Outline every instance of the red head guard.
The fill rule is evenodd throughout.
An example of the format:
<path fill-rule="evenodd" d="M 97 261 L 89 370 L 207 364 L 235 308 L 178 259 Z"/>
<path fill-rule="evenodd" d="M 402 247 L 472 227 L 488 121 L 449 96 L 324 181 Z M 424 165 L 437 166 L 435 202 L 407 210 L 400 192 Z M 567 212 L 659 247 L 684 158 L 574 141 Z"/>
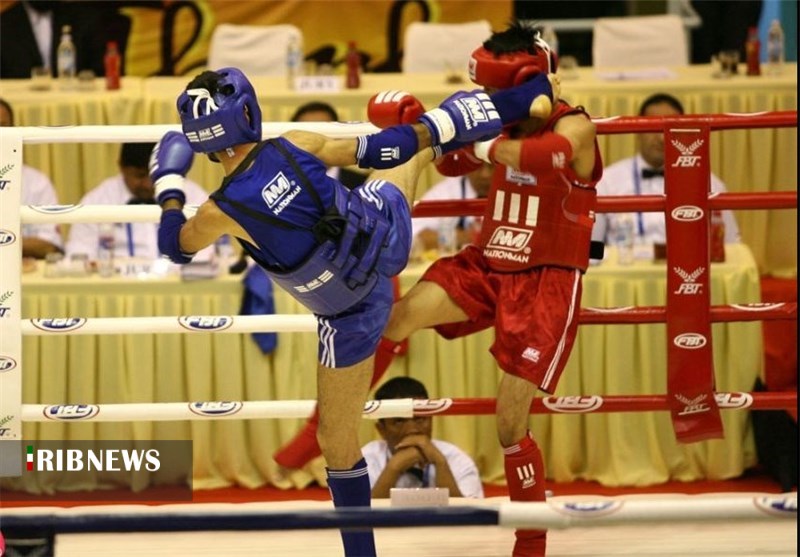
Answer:
<path fill-rule="evenodd" d="M 551 50 L 548 44 L 537 35 L 534 41 L 536 53 L 532 54 L 525 51 L 520 51 L 496 55 L 482 46 L 477 49 L 472 53 L 469 63 L 469 72 L 471 80 L 475 83 L 484 87 L 498 89 L 507 89 L 522 83 L 541 73 L 554 73 L 557 69 L 557 57 Z"/>

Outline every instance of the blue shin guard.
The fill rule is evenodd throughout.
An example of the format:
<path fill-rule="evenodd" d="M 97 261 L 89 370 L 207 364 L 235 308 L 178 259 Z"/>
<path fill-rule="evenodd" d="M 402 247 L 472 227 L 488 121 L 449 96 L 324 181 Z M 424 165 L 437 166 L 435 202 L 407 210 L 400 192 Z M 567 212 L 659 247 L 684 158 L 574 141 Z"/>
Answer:
<path fill-rule="evenodd" d="M 365 460 L 361 458 L 350 470 L 327 470 L 327 479 L 330 492 L 336 508 L 351 507 L 369 507 L 371 496 L 370 484 Z M 346 557 L 376 557 L 376 552 L 373 533 L 371 529 L 349 530 L 341 532 Z"/>

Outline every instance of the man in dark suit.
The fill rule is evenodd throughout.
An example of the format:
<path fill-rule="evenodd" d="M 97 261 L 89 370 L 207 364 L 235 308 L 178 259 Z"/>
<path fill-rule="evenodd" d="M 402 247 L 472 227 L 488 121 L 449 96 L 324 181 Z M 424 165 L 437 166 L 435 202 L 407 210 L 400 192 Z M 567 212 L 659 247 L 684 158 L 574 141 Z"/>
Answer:
<path fill-rule="evenodd" d="M 107 40 L 115 40 L 123 50 L 130 30 L 130 20 L 118 12 L 118 6 L 111 2 L 81 2 L 49 0 L 23 0 L 15 3 L 0 15 L 0 78 L 8 79 L 19 78 L 30 78 L 32 67 L 49 67 L 53 76 L 57 74 L 57 51 L 63 25 L 71 26 L 72 40 L 76 48 L 76 71 L 91 70 L 98 76 L 104 75 L 103 57 Z M 42 44 L 40 48 L 34 26 L 38 27 Z M 47 51 L 45 57 L 41 50 Z"/>

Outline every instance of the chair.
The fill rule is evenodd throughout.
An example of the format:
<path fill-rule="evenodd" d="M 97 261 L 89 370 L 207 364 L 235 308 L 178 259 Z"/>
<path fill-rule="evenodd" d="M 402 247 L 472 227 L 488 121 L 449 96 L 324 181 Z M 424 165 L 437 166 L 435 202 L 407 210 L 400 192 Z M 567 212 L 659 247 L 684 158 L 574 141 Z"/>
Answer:
<path fill-rule="evenodd" d="M 637 67 L 680 66 L 689 64 L 687 36 L 682 19 L 676 15 L 665 15 L 613 18 L 598 18 L 593 28 L 593 66 L 597 68 L 618 67 Z"/>
<path fill-rule="evenodd" d="M 455 71 L 466 71 L 471 53 L 483 43 L 491 34 L 491 25 L 486 19 L 472 22 L 450 24 L 414 22 L 408 25 L 404 36 L 403 57 L 401 66 L 404 73 L 414 73 Z"/>
<path fill-rule="evenodd" d="M 211 35 L 207 66 L 212 70 L 224 67 L 237 67 L 249 76 L 285 76 L 287 49 L 290 39 L 295 36 L 302 45 L 302 33 L 298 27 L 287 24 L 264 26 L 256 26 L 225 24 L 218 24 Z"/>

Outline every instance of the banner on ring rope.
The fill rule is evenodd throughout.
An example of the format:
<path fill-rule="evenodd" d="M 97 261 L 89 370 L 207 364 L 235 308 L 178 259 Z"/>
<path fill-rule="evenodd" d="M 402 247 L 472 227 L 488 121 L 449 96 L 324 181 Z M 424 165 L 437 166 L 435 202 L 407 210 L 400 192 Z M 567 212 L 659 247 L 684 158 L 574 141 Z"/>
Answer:
<path fill-rule="evenodd" d="M 25 440 L 17 442 L 14 456 L 22 469 L 20 479 L 4 481 L 0 489 L 0 499 L 7 501 L 27 501 L 45 504 L 54 501 L 107 501 L 120 499 L 119 491 L 110 494 L 109 489 L 47 493 L 33 493 L 29 486 L 51 486 L 68 483 L 69 477 L 77 477 L 97 486 L 131 490 L 123 496 L 125 501 L 153 502 L 158 501 L 192 501 L 193 456 L 192 441 L 184 440 L 90 441 L 84 440 Z M 144 489 L 153 486 L 169 486 L 169 489 L 150 490 Z"/>
<path fill-rule="evenodd" d="M 22 176 L 22 136 L 11 127 L 9 132 L 0 143 L 0 477 L 20 475 L 19 462 L 8 456 L 22 436 L 22 340 L 19 328 L 21 313 L 21 282 L 22 236 L 21 221 L 18 209 L 21 198 Z"/>
<path fill-rule="evenodd" d="M 665 130 L 664 140 L 665 146 L 666 239 L 671 248 L 667 252 L 667 391 L 673 425 L 678 441 L 686 443 L 724 437 L 720 411 L 714 396 L 714 374 L 710 311 L 710 283 L 709 216 L 710 171 L 709 150 L 710 130 L 707 125 L 688 125 L 680 128 L 670 127 Z"/>

